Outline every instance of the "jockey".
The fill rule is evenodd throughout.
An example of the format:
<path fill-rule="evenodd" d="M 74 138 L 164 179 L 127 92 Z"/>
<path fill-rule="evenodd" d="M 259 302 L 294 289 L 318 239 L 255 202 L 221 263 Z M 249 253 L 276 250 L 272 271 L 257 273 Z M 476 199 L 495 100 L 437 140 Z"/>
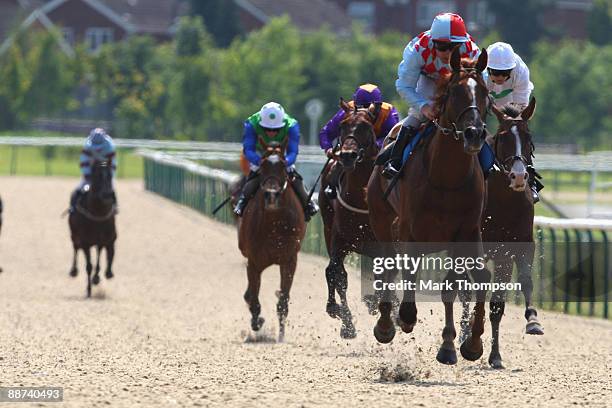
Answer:
<path fill-rule="evenodd" d="M 530 80 L 530 73 L 528 68 L 519 55 L 516 54 L 510 44 L 502 42 L 497 42 L 487 47 L 488 59 L 487 71 L 482 75 L 485 81 L 490 94 L 495 105 L 500 108 L 506 105 L 509 105 L 515 108 L 520 112 L 526 108 L 529 102 L 531 92 L 534 88 L 533 84 Z M 531 164 L 528 168 L 529 175 L 528 182 L 533 194 L 534 203 L 539 202 L 539 197 L 538 193 L 543 187 L 542 183 L 536 178 L 536 171 Z"/>
<path fill-rule="evenodd" d="M 377 146 L 381 147 L 385 137 L 390 131 L 399 121 L 399 116 L 396 108 L 392 105 L 382 101 L 382 94 L 380 90 L 376 85 L 370 84 L 364 84 L 357 88 L 349 105 L 358 108 L 367 108 L 373 103 L 381 103 L 381 108 L 373 124 L 376 137 Z M 321 130 L 319 135 L 320 145 L 323 150 L 325 150 L 327 157 L 333 158 L 334 153 L 334 141 L 340 136 L 340 124 L 344 118 L 345 112 L 342 108 L 338 111 Z M 334 166 L 331 171 L 329 178 L 329 183 L 324 192 L 329 199 L 334 199 L 336 196 L 336 191 L 341 170 L 341 166 Z"/>
<path fill-rule="evenodd" d="M 307 221 L 318 211 L 317 205 L 309 198 L 304 186 L 302 176 L 295 170 L 295 162 L 297 158 L 300 135 L 299 125 L 297 121 L 286 113 L 280 104 L 273 102 L 269 102 L 262 107 L 260 111 L 250 116 L 244 123 L 243 150 L 244 155 L 249 162 L 250 172 L 235 207 L 234 213 L 241 217 L 249 199 L 254 196 L 259 186 L 259 175 L 258 171 L 261 160 L 259 152 L 261 145 L 260 140 L 264 143 L 279 142 L 285 148 L 285 158 L 287 162 L 287 171 L 292 186 L 302 203 Z"/>
<path fill-rule="evenodd" d="M 115 152 L 115 147 L 112 138 L 101 128 L 94 128 L 89 134 L 85 142 L 80 158 L 80 168 L 82 177 L 80 182 L 75 191 L 72 193 L 70 203 L 70 212 L 74 212 L 77 201 L 88 188 L 90 182 L 91 172 L 91 168 L 94 161 L 108 161 L 111 166 L 113 177 L 115 173 L 117 162 Z M 117 201 L 115 194 L 113 192 L 113 199 L 116 206 Z"/>
<path fill-rule="evenodd" d="M 453 50 L 459 46 L 461 58 L 475 59 L 480 54 L 480 50 L 466 30 L 463 19 L 458 14 L 448 13 L 443 13 L 435 16 L 430 30 L 424 32 L 412 39 L 403 52 L 403 58 L 398 68 L 398 78 L 396 82 L 396 88 L 401 97 L 409 103 L 410 109 L 396 140 L 391 152 L 391 157 L 386 163 L 382 173 L 386 178 L 392 178 L 398 174 L 402 164 L 403 151 L 415 135 L 421 124 L 429 120 L 433 120 L 437 115 L 433 100 L 436 87 L 436 80 L 442 75 L 450 73 L 450 58 Z"/>

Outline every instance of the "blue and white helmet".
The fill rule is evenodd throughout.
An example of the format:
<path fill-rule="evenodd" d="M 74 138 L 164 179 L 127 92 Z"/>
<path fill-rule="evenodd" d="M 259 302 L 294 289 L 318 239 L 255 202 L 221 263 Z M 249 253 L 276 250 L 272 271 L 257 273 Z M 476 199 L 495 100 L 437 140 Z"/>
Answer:
<path fill-rule="evenodd" d="M 104 144 L 106 140 L 107 134 L 103 128 L 95 128 L 90 131 L 88 138 L 91 143 L 91 145 L 99 145 Z"/>
<path fill-rule="evenodd" d="M 111 155 L 115 152 L 115 147 L 113 142 L 110 136 L 106 133 L 104 129 L 100 128 L 94 128 L 90 133 L 86 141 L 85 146 L 85 150 L 90 152 L 93 158 L 99 160 L 105 160 Z"/>

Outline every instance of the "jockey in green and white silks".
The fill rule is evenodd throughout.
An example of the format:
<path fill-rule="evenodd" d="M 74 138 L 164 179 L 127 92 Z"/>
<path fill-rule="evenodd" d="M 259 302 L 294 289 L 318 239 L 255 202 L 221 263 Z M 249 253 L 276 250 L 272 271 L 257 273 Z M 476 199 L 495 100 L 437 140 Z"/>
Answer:
<path fill-rule="evenodd" d="M 250 173 L 247 178 L 233 213 L 241 217 L 249 199 L 253 197 L 259 185 L 259 168 L 263 148 L 262 143 L 266 145 L 275 142 L 282 145 L 291 184 L 302 203 L 307 221 L 318 211 L 316 204 L 309 197 L 304 187 L 302 176 L 295 170 L 295 163 L 298 154 L 300 135 L 299 122 L 286 113 L 280 104 L 273 102 L 269 102 L 262 107 L 259 112 L 253 114 L 244 122 L 243 149 L 244 155 L 249 162 Z"/>
<path fill-rule="evenodd" d="M 499 108 L 508 105 L 514 108 L 519 112 L 523 111 L 528 105 L 531 93 L 534 89 L 534 85 L 530 80 L 530 73 L 528 68 L 519 55 L 515 53 L 511 45 L 503 42 L 497 42 L 487 47 L 488 61 L 487 69 L 483 76 L 494 104 Z M 536 176 L 536 171 L 532 165 L 527 168 L 529 175 L 528 182 L 532 192 L 534 203 L 539 202 L 539 197 L 538 193 L 544 186 Z"/>
<path fill-rule="evenodd" d="M 528 68 L 519 55 L 515 53 L 511 45 L 503 42 L 497 42 L 487 47 L 488 59 L 487 71 L 483 75 L 484 80 L 496 106 L 501 108 L 505 105 L 509 104 L 521 111 L 528 105 L 531 93 L 534 88 L 533 84 L 530 80 L 530 73 Z"/>

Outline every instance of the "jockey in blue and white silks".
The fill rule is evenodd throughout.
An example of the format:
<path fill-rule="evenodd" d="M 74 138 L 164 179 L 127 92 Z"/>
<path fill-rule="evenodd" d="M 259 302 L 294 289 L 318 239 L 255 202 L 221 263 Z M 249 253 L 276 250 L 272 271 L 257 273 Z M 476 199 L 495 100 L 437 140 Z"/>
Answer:
<path fill-rule="evenodd" d="M 111 167 L 113 176 L 114 177 L 117 165 L 116 150 L 113 140 L 102 128 L 95 128 L 89 134 L 84 144 L 80 157 L 80 163 L 81 179 L 76 189 L 71 196 L 70 205 L 70 212 L 74 211 L 76 203 L 81 194 L 85 191 L 90 182 L 92 166 L 95 161 L 107 161 Z M 114 198 L 116 203 L 116 196 Z"/>

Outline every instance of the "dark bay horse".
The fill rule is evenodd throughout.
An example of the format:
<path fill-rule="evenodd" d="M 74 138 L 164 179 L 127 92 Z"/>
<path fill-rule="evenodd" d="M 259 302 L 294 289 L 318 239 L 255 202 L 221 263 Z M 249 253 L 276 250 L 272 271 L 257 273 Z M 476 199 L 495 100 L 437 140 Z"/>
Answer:
<path fill-rule="evenodd" d="M 106 249 L 107 261 L 105 276 L 108 280 L 113 277 L 112 266 L 114 255 L 114 246 L 117 236 L 115 224 L 116 207 L 114 203 L 114 195 L 112 183 L 112 169 L 107 161 L 95 161 L 92 166 L 91 180 L 88 190 L 76 203 L 75 210 L 69 217 L 69 223 L 74 251 L 72 267 L 70 273 L 73 277 L 77 276 L 77 254 L 79 249 L 83 250 L 86 260 L 87 282 L 87 297 L 91 297 L 91 284 L 97 285 L 100 281 L 99 275 L 100 267 L 100 256 L 102 249 Z M 91 274 L 93 269 L 90 252 L 91 247 L 97 247 L 97 258 L 95 274 L 92 278 Z"/>
<path fill-rule="evenodd" d="M 477 155 L 486 139 L 485 122 L 490 102 L 482 74 L 487 64 L 487 55 L 484 49 L 476 61 L 462 61 L 456 49 L 451 56 L 452 74 L 439 80 L 436 104 L 440 114 L 436 132 L 416 148 L 404 168 L 402 176 L 387 201 L 383 195 L 389 183 L 380 174 L 380 166 L 376 166 L 369 181 L 367 195 L 370 213 L 370 222 L 378 241 L 426 242 L 435 243 L 461 242 L 468 243 L 469 249 L 462 251 L 455 250 L 449 255 L 477 257 L 482 256 L 481 220 L 485 197 L 484 175 L 479 165 Z M 456 335 L 453 317 L 453 303 L 457 293 L 457 285 L 442 291 L 442 298 L 445 308 L 445 326 L 442 333 L 443 341 L 436 359 L 443 364 L 456 364 L 457 358 L 454 343 Z M 471 334 L 461 346 L 461 353 L 465 359 L 476 361 L 483 353 L 481 336 L 484 331 L 484 306 L 486 290 L 477 291 L 477 301 Z M 375 336 L 379 342 L 389 343 L 395 335 L 394 323 L 391 317 L 392 304 L 388 290 L 379 304 L 380 317 L 374 329 Z M 417 321 L 417 311 L 414 291 L 405 290 L 399 313 L 398 323 L 404 332 L 411 332 Z M 470 271 L 474 281 L 480 283 L 490 281 L 490 274 L 485 268 L 479 269 L 475 268 Z M 451 269 L 444 281 L 451 283 L 463 276 Z M 413 274 L 402 278 L 413 281 L 417 278 Z M 409 256 L 418 256 L 409 250 Z M 396 225 L 398 234 L 393 233 Z"/>
<path fill-rule="evenodd" d="M 289 296 L 297 263 L 297 257 L 305 232 L 304 214 L 301 204 L 290 183 L 286 169 L 286 162 L 282 153 L 282 148 L 277 142 L 267 147 L 260 166 L 260 185 L 255 195 L 249 202 L 242 217 L 238 222 L 239 247 L 242 253 L 248 259 L 247 268 L 248 286 L 244 296 L 252 315 L 251 326 L 254 331 L 259 331 L 265 320 L 260 316 L 261 310 L 259 298 L 261 274 L 267 267 L 275 264 L 280 266 L 281 281 L 278 296 L 277 311 L 279 322 L 279 342 L 283 341 L 288 308 Z"/>
<path fill-rule="evenodd" d="M 376 105 L 372 105 L 367 109 L 353 109 L 342 99 L 339 106 L 345 111 L 345 117 L 340 126 L 339 149 L 334 160 L 327 166 L 325 174 L 321 181 L 320 191 L 324 191 L 328 183 L 328 176 L 333 166 L 341 166 L 337 198 L 331 201 L 323 194 L 319 194 L 319 203 L 323 220 L 326 245 L 330 260 L 326 270 L 326 277 L 328 289 L 327 313 L 333 318 L 339 318 L 343 321 L 340 332 L 341 338 L 354 338 L 356 334 L 351 312 L 347 304 L 346 293 L 348 284 L 347 273 L 344 266 L 344 259 L 351 252 L 362 253 L 363 245 L 368 242 L 374 242 L 375 238 L 369 224 L 369 215 L 365 194 L 365 189 L 374 165 L 374 161 L 378 151 L 373 125 L 376 115 Z M 336 303 L 336 292 L 340 298 L 341 306 Z"/>
<path fill-rule="evenodd" d="M 482 224 L 483 241 L 487 242 L 487 256 L 495 262 L 494 278 L 495 282 L 508 282 L 512 281 L 513 265 L 517 265 L 518 277 L 526 304 L 525 316 L 527 320 L 526 333 L 540 335 L 544 333 L 537 317 L 537 311 L 531 304 L 533 284 L 531 275 L 535 249 L 533 235 L 534 203 L 528 183 L 529 174 L 526 167 L 531 165 L 534 147 L 531 134 L 528 127 L 528 122 L 535 112 L 536 101 L 533 97 L 528 106 L 521 112 L 508 106 L 501 109 L 491 107 L 499 122 L 499 128 L 493 139 L 493 147 L 496 157 L 502 168 L 498 171 L 492 172 L 487 180 L 488 196 Z M 503 368 L 502 360 L 499 350 L 499 329 L 501 320 L 504 313 L 506 293 L 502 291 L 494 291 L 490 303 L 490 317 L 492 329 L 492 349 L 488 361 L 493 368 Z M 504 248 L 504 243 L 517 243 L 521 248 Z"/>

